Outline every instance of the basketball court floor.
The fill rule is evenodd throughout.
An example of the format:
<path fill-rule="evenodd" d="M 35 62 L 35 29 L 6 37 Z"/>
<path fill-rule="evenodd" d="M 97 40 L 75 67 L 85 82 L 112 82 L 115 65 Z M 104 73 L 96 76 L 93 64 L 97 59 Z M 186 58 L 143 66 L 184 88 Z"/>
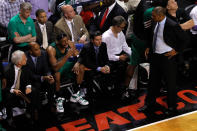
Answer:
<path fill-rule="evenodd" d="M 39 120 L 39 124 L 36 129 L 32 127 L 28 119 L 23 115 L 14 117 L 14 120 L 17 126 L 14 128 L 9 127 L 6 121 L 1 121 L 2 127 L 8 131 L 73 131 L 135 131 L 197 131 L 197 111 L 195 111 L 197 108 L 197 83 L 194 79 L 192 80 L 181 79 L 177 87 L 178 88 L 177 95 L 177 107 L 178 113 L 173 116 L 167 116 L 163 113 L 167 107 L 166 100 L 166 94 L 164 93 L 158 94 L 157 100 L 158 108 L 155 112 L 138 112 L 138 108 L 142 107 L 144 104 L 144 100 L 146 96 L 146 91 L 148 87 L 144 85 L 139 85 L 138 97 L 134 98 L 130 98 L 122 100 L 119 96 L 115 96 L 104 98 L 100 98 L 97 100 L 90 100 L 90 104 L 87 106 L 82 106 L 78 104 L 67 102 L 64 103 L 65 113 L 50 113 L 47 107 L 43 107 Z"/>

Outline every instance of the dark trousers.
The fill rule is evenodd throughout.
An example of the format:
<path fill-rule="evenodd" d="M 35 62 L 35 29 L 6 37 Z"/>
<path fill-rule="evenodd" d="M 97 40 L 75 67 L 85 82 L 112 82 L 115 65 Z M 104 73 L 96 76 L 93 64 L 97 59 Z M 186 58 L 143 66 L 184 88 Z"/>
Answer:
<path fill-rule="evenodd" d="M 111 72 L 111 75 L 113 83 L 118 87 L 122 85 L 125 79 L 125 74 L 128 64 L 126 61 L 110 61 L 110 65 L 111 69 L 110 68 Z"/>
<path fill-rule="evenodd" d="M 45 82 L 33 82 L 33 84 L 32 84 L 35 89 L 35 91 L 37 94 L 37 98 L 35 98 L 37 102 L 38 109 L 40 109 L 41 105 L 41 97 L 44 97 L 42 96 L 41 96 L 41 92 L 47 92 L 47 96 L 48 102 L 51 106 L 55 101 L 54 98 L 55 90 L 55 86 L 54 84 L 50 84 L 44 81 Z"/>
<path fill-rule="evenodd" d="M 7 115 L 8 119 L 13 117 L 12 112 L 12 108 L 15 107 L 24 107 L 24 103 L 20 103 L 25 101 L 19 96 L 16 96 L 14 93 L 6 92 L 5 106 L 7 111 Z M 36 92 L 34 88 L 32 88 L 32 92 L 30 94 L 26 95 L 29 99 L 32 102 L 29 104 L 27 104 L 27 109 L 32 115 L 34 110 L 35 111 L 37 108 L 38 107 L 37 104 L 36 98 L 38 97 Z M 25 94 L 24 91 L 23 93 Z"/>
<path fill-rule="evenodd" d="M 151 60 L 150 67 L 150 86 L 149 86 L 147 95 L 146 100 L 146 104 L 154 105 L 156 102 L 157 93 L 158 94 L 160 93 L 161 83 L 161 79 L 164 78 L 167 88 L 167 99 L 168 107 L 172 107 L 172 108 L 176 107 L 176 97 L 177 99 L 176 90 L 176 77 L 177 67 L 176 56 L 170 59 L 162 54 L 152 54 L 151 57 L 150 62 Z"/>
<path fill-rule="evenodd" d="M 85 82 L 87 85 L 87 87 L 91 88 L 91 89 L 87 89 L 91 92 L 92 88 L 94 88 L 99 95 L 104 95 L 108 93 L 107 87 L 110 86 L 111 79 L 110 74 L 104 74 L 95 70 L 91 70 L 89 71 L 85 71 L 85 75 L 84 76 Z M 99 84 L 100 88 L 100 89 L 97 87 L 96 86 L 94 82 L 94 81 Z"/>

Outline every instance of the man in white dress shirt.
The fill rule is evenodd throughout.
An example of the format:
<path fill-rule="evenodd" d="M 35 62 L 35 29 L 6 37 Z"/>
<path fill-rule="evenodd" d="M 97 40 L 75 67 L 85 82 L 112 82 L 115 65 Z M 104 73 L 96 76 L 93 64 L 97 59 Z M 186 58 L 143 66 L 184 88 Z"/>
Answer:
<path fill-rule="evenodd" d="M 112 25 L 107 31 L 103 33 L 102 37 L 102 41 L 106 43 L 107 47 L 107 51 L 111 66 L 111 69 L 112 75 L 114 71 L 116 73 L 114 74 L 116 77 L 114 80 L 116 86 L 122 86 L 124 80 L 125 74 L 126 69 L 128 64 L 127 63 L 128 59 L 132 52 L 130 46 L 129 48 L 126 42 L 125 36 L 122 31 L 126 25 L 126 20 L 121 16 L 115 16 L 112 21 Z"/>

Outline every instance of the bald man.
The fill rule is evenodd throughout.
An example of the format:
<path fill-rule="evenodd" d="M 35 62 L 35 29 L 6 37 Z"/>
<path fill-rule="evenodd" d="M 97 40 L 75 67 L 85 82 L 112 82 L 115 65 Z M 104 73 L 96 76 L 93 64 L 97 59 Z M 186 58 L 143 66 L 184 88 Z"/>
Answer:
<path fill-rule="evenodd" d="M 54 84 L 54 79 L 50 72 L 47 60 L 47 57 L 46 52 L 40 49 L 40 45 L 39 44 L 35 42 L 31 42 L 29 45 L 29 47 L 30 47 L 28 52 L 26 52 L 27 60 L 27 67 L 32 73 L 32 84 L 35 89 L 37 93 L 40 93 L 40 91 L 44 91 L 48 92 L 48 96 L 49 104 L 52 104 L 53 96 L 54 95 L 52 95 L 55 89 Z M 37 102 L 41 102 L 39 97 L 37 98 Z M 39 96 L 41 95 L 37 95 Z"/>
<path fill-rule="evenodd" d="M 57 23 L 55 25 L 55 32 L 56 36 L 61 33 L 65 33 L 68 37 L 69 39 L 75 43 L 87 43 L 87 42 L 89 39 L 89 34 L 81 17 L 81 16 L 75 14 L 75 12 L 72 6 L 68 5 L 63 5 L 61 9 L 62 9 L 63 15 L 61 19 L 57 21 Z"/>

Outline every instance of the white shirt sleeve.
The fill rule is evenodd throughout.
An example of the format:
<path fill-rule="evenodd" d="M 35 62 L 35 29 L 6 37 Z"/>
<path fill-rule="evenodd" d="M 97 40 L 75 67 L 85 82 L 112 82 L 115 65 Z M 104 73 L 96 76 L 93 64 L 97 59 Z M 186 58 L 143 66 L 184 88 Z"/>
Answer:
<path fill-rule="evenodd" d="M 113 44 L 108 37 L 103 36 L 102 39 L 102 41 L 106 43 L 107 47 L 107 51 L 109 59 L 109 60 L 114 61 L 118 61 L 119 60 L 119 56 L 116 56 L 113 51 L 112 49 L 115 47 L 111 44 Z"/>

